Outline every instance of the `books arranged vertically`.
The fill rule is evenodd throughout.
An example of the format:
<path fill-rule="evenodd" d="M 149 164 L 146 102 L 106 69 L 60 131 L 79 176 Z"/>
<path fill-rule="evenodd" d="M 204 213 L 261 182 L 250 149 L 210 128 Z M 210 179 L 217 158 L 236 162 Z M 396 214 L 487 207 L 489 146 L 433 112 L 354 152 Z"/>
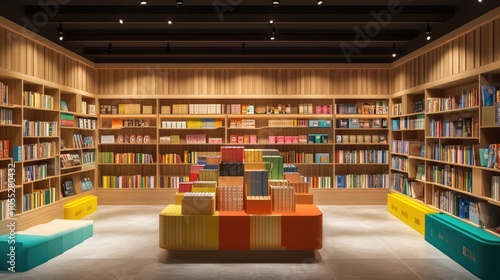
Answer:
<path fill-rule="evenodd" d="M 104 152 L 99 152 L 98 158 L 100 163 L 114 164 L 150 164 L 154 163 L 153 155 L 145 153 L 126 153 Z"/>
<path fill-rule="evenodd" d="M 82 162 L 79 155 L 76 153 L 65 153 L 60 155 L 60 160 L 61 168 L 66 168 L 71 167 L 78 166 L 82 164 Z"/>
<path fill-rule="evenodd" d="M 78 117 L 78 128 L 89 129 L 96 129 L 97 125 L 97 120 L 95 119 L 84 118 Z"/>
<path fill-rule="evenodd" d="M 156 176 L 144 176 L 140 174 L 135 175 L 116 176 L 112 175 L 102 175 L 102 187 L 105 188 L 156 188 Z"/>
<path fill-rule="evenodd" d="M 425 123 L 425 115 L 423 114 L 417 114 L 419 115 L 410 116 L 406 116 L 392 119 L 391 122 L 391 126 L 392 130 L 407 130 L 420 129 L 424 129 Z"/>
<path fill-rule="evenodd" d="M 23 180 L 24 183 L 33 182 L 31 181 L 40 180 L 48 177 L 48 170 L 49 168 L 48 164 L 44 163 L 44 164 L 35 165 L 27 166 L 24 167 Z"/>
<path fill-rule="evenodd" d="M 3 83 L 0 80 L 0 105 L 8 105 L 9 103 L 9 90 L 8 86 Z"/>
<path fill-rule="evenodd" d="M 76 195 L 76 192 L 73 179 L 66 179 L 62 181 L 61 186 L 61 192 L 63 196 L 64 197 L 73 196 L 71 195 Z"/>
<path fill-rule="evenodd" d="M 293 187 L 289 186 L 270 186 L 271 193 L 272 205 L 272 211 L 279 212 L 295 212 L 296 201 L 295 200 L 295 192 Z"/>
<path fill-rule="evenodd" d="M 81 180 L 81 188 L 83 192 L 89 191 L 93 189 L 94 188 L 91 179 L 88 177 L 82 177 Z"/>
<path fill-rule="evenodd" d="M 337 104 L 336 110 L 336 114 L 369 114 L 386 115 L 389 113 L 388 102 L 387 100 L 368 101 L 364 102 L 356 102 L 354 99 L 353 102 L 349 103 Z"/>
<path fill-rule="evenodd" d="M 2 139 L 0 139 L 0 159 L 5 158 L 9 158 L 10 156 L 10 140 Z"/>
<path fill-rule="evenodd" d="M 50 110 L 54 109 L 54 97 L 50 95 L 48 95 L 41 93 L 29 91 L 24 91 L 23 96 L 23 105 L 29 107 L 44 109 L 50 109 Z"/>
<path fill-rule="evenodd" d="M 456 189 L 468 192 L 472 192 L 472 171 L 469 169 L 458 167 L 451 165 L 428 165 L 426 172 L 426 180 L 429 182 L 435 183 L 446 186 Z"/>
<path fill-rule="evenodd" d="M 393 169 L 407 172 L 409 167 L 409 161 L 407 157 L 393 156 L 391 158 L 391 168 Z"/>
<path fill-rule="evenodd" d="M 399 173 L 393 173 L 391 174 L 392 180 L 391 189 L 408 196 L 412 196 L 411 183 L 407 176 L 404 175 Z"/>
<path fill-rule="evenodd" d="M 497 89 L 496 86 L 492 85 L 482 85 L 481 88 L 482 105 L 485 106 L 493 106 L 495 102 L 500 102 L 500 97 L 497 93 Z"/>
<path fill-rule="evenodd" d="M 45 142 L 33 144 L 27 144 L 23 145 L 23 159 L 21 160 L 30 160 L 43 159 L 47 158 L 54 157 L 57 150 L 56 149 L 56 145 L 57 145 L 55 141 L 50 141 L 52 142 Z"/>
<path fill-rule="evenodd" d="M 0 125 L 12 125 L 13 123 L 13 110 L 8 108 L 0 108 Z"/>
<path fill-rule="evenodd" d="M 161 128 L 172 128 L 182 129 L 209 128 L 216 128 L 223 127 L 223 119 L 205 118 L 201 119 L 191 119 L 179 121 L 163 120 L 161 122 Z M 246 123 L 250 120 L 245 120 Z"/>
<path fill-rule="evenodd" d="M 219 211 L 244 211 L 243 198 L 244 194 L 243 190 L 243 186 L 227 186 L 221 185 L 223 186 L 218 186 L 218 193 Z"/>
<path fill-rule="evenodd" d="M 430 113 L 446 111 L 466 108 L 475 107 L 479 106 L 479 93 L 477 88 L 472 88 L 474 89 L 465 90 L 459 95 L 455 95 L 447 97 L 427 97 L 427 112 Z"/>
<path fill-rule="evenodd" d="M 23 136 L 27 137 L 32 136 L 57 136 L 57 129 L 58 127 L 57 122 L 43 121 L 32 121 L 24 120 L 23 123 Z"/>
<path fill-rule="evenodd" d="M 8 169 L 6 168 L 0 168 L 0 190 L 4 190 L 8 189 L 8 182 L 9 176 Z"/>
<path fill-rule="evenodd" d="M 428 158 L 430 159 L 442 161 L 459 164 L 474 166 L 476 165 L 475 158 L 475 146 L 456 145 L 452 145 L 434 144 L 430 143 L 427 144 Z"/>
<path fill-rule="evenodd" d="M 434 207 L 438 208 L 451 214 L 464 219 L 469 219 L 469 203 L 474 200 L 469 197 L 463 195 L 450 190 L 436 189 L 434 192 Z"/>
<path fill-rule="evenodd" d="M 31 193 L 23 195 L 23 212 L 27 211 L 41 207 L 52 203 L 56 201 L 57 199 L 57 191 L 55 187 L 49 187 L 51 188 L 40 190 L 36 190 Z"/>
<path fill-rule="evenodd" d="M 393 153 L 403 154 L 407 155 L 424 157 L 425 156 L 423 152 L 423 146 L 424 142 L 419 140 L 392 140 L 391 151 Z"/>
<path fill-rule="evenodd" d="M 389 178 L 389 174 L 346 174 L 344 175 L 336 175 L 334 181 L 335 183 L 334 188 L 385 188 L 388 186 Z"/>
<path fill-rule="evenodd" d="M 82 164 L 90 164 L 95 163 L 95 155 L 94 151 L 86 151 L 82 153 Z"/>
<path fill-rule="evenodd" d="M 500 176 L 491 176 L 491 193 L 490 197 L 495 200 L 498 201 L 500 201 Z"/>
<path fill-rule="evenodd" d="M 159 187 L 162 188 L 177 188 L 179 187 L 179 183 L 183 182 L 187 182 L 190 181 L 190 177 L 188 176 L 159 176 Z"/>
<path fill-rule="evenodd" d="M 83 136 L 80 134 L 73 134 L 73 147 L 76 148 L 90 148 L 95 147 L 93 136 Z"/>
<path fill-rule="evenodd" d="M 335 150 L 335 163 L 344 164 L 388 164 L 387 160 L 388 152 L 387 150 Z"/>
<path fill-rule="evenodd" d="M 431 119 L 429 122 L 429 130 L 428 132 L 430 137 L 464 137 L 462 138 L 471 137 L 479 137 L 479 126 L 477 117 L 456 117 L 458 118 L 446 119 Z"/>

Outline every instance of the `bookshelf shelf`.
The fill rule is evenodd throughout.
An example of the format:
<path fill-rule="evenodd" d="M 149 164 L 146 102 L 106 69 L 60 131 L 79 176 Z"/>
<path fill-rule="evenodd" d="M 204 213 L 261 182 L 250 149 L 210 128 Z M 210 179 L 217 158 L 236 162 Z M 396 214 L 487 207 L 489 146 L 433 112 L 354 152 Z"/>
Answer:
<path fill-rule="evenodd" d="M 473 107 L 461 108 L 457 109 L 440 111 L 434 112 L 427 112 L 426 115 L 444 115 L 457 114 L 469 112 L 475 112 L 479 110 L 479 106 L 471 106 Z"/>
<path fill-rule="evenodd" d="M 23 125 L 15 124 L 0 124 L 0 127 L 8 127 L 17 128 L 21 128 L 22 126 Z"/>
<path fill-rule="evenodd" d="M 372 119 L 383 118 L 387 119 L 389 116 L 386 114 L 336 114 L 335 117 L 337 119 L 347 119 L 351 118 L 364 119 Z"/>
<path fill-rule="evenodd" d="M 52 160 L 53 159 L 56 157 L 58 157 L 58 154 L 50 157 L 48 157 L 35 159 L 25 160 L 22 162 L 27 163 L 28 163 L 40 161 Z"/>
<path fill-rule="evenodd" d="M 444 161 L 431 159 L 426 159 L 426 161 L 431 162 L 437 163 L 439 164 L 452 165 L 461 167 L 470 168 L 475 168 L 478 166 L 472 165 L 463 164 L 457 163 Z"/>
<path fill-rule="evenodd" d="M 407 170 L 403 170 L 395 168 L 391 168 L 391 171 L 394 171 L 404 173 L 408 173 L 408 171 Z"/>
<path fill-rule="evenodd" d="M 117 118 L 124 119 L 122 118 L 141 119 L 156 119 L 157 117 L 157 115 L 153 114 L 102 114 L 98 116 L 101 118 Z M 92 115 L 92 117 L 96 117 L 94 116 Z"/>

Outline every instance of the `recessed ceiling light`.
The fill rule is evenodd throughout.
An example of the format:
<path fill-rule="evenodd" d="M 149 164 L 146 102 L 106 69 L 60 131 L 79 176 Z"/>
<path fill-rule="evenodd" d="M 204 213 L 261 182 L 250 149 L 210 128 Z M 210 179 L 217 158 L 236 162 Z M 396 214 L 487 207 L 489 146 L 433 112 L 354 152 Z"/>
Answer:
<path fill-rule="evenodd" d="M 317 1 L 317 5 L 322 5 L 323 3 L 323 1 L 319 0 Z"/>
<path fill-rule="evenodd" d="M 177 0 L 176 3 L 176 4 L 178 7 L 182 7 L 183 5 L 183 0 Z"/>
<path fill-rule="evenodd" d="M 140 4 L 143 5 L 147 5 L 147 1 L 141 1 Z"/>
<path fill-rule="evenodd" d="M 119 23 L 122 24 L 125 22 L 121 19 L 119 19 Z"/>
<path fill-rule="evenodd" d="M 273 0 L 272 3 L 272 4 L 274 7 L 278 7 L 280 3 L 280 1 L 278 0 Z"/>
<path fill-rule="evenodd" d="M 172 24 L 173 22 L 170 20 L 167 21 L 168 24 Z"/>
<path fill-rule="evenodd" d="M 274 22 L 275 21 L 271 20 L 270 19 L 269 24 L 273 24 Z"/>
<path fill-rule="evenodd" d="M 64 38 L 64 33 L 62 25 L 62 23 L 59 24 L 61 25 L 57 28 L 58 36 L 58 37 L 61 42 Z"/>

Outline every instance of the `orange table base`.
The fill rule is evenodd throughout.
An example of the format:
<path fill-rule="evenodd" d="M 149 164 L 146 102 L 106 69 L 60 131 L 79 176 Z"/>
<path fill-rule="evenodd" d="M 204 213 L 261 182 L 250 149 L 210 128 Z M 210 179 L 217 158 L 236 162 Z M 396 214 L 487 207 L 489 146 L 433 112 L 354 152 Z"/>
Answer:
<path fill-rule="evenodd" d="M 295 212 L 274 212 L 269 215 L 257 215 L 249 214 L 243 211 L 218 211 L 213 215 L 187 215 L 183 216 L 180 212 L 180 205 L 170 205 L 160 213 L 160 247 L 166 249 L 191 250 L 292 250 L 317 250 L 322 248 L 322 212 L 313 204 L 298 204 Z M 187 238 L 191 239 L 195 237 L 204 242 L 171 242 L 177 240 L 182 241 Z M 199 220 L 199 226 L 183 225 L 187 223 L 192 223 Z M 197 237 L 197 231 L 202 228 L 205 235 Z"/>

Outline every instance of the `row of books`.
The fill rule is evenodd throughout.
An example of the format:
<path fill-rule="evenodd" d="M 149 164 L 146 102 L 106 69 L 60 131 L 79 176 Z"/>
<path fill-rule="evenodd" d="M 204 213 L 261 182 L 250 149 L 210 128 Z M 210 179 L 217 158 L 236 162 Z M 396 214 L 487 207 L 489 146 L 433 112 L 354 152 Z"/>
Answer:
<path fill-rule="evenodd" d="M 82 177 L 81 180 L 81 187 L 83 192 L 89 191 L 93 189 L 93 184 L 90 178 L 88 177 Z"/>
<path fill-rule="evenodd" d="M 186 143 L 191 144 L 203 144 L 207 143 L 207 139 L 206 134 L 187 134 L 186 137 Z"/>
<path fill-rule="evenodd" d="M 203 170 L 199 170 L 199 175 L 198 180 L 201 181 L 218 181 L 218 169 L 201 169 Z M 217 166 L 214 167 L 217 168 Z M 207 167 L 206 165 L 205 167 Z"/>
<path fill-rule="evenodd" d="M 124 176 L 102 175 L 102 187 L 105 188 L 156 188 L 156 176 L 144 176 L 140 174 L 135 175 Z"/>
<path fill-rule="evenodd" d="M 80 134 L 74 134 L 73 137 L 73 147 L 76 148 L 88 148 L 95 147 L 93 136 L 83 136 Z"/>
<path fill-rule="evenodd" d="M 474 107 L 479 106 L 479 93 L 477 88 L 467 90 L 463 90 L 460 95 L 456 95 L 445 97 L 431 97 L 427 98 L 427 112 L 431 113 L 435 112 L 439 112 L 458 109 Z"/>
<path fill-rule="evenodd" d="M 474 166 L 476 165 L 475 158 L 475 146 L 455 145 L 429 144 L 427 144 L 427 148 L 428 154 L 430 159 L 444 161 L 452 163 L 462 164 L 467 165 Z"/>
<path fill-rule="evenodd" d="M 244 166 L 242 162 L 221 162 L 219 165 L 219 176 L 243 176 L 244 174 Z"/>
<path fill-rule="evenodd" d="M 48 95 L 41 93 L 29 91 L 24 91 L 23 96 L 23 105 L 25 106 L 44 109 L 54 109 L 54 97 L 50 95 Z"/>
<path fill-rule="evenodd" d="M 256 123 L 255 119 L 237 119 L 231 118 L 229 121 L 229 127 L 232 128 L 254 128 L 256 127 Z"/>
<path fill-rule="evenodd" d="M 0 168 L 0 190 L 5 190 L 9 188 L 9 178 L 14 178 L 11 172 L 10 174 L 8 168 Z"/>
<path fill-rule="evenodd" d="M 445 166 L 429 165 L 426 171 L 427 176 L 426 180 L 435 183 L 458 189 L 463 191 L 472 192 L 472 171 L 454 166 L 446 165 Z"/>
<path fill-rule="evenodd" d="M 408 158 L 404 157 L 394 156 L 392 156 L 391 161 L 391 168 L 407 172 L 409 167 L 409 162 Z"/>
<path fill-rule="evenodd" d="M 500 176 L 492 176 L 491 179 L 491 198 L 497 201 L 500 201 Z"/>
<path fill-rule="evenodd" d="M 294 188 L 290 186 L 270 186 L 271 194 L 272 204 L 272 211 L 279 212 L 295 212 L 296 206 L 296 202 Z"/>
<path fill-rule="evenodd" d="M 57 132 L 58 126 L 57 122 L 43 121 L 34 121 L 24 120 L 23 123 L 23 136 L 27 137 L 32 136 L 57 136 Z"/>
<path fill-rule="evenodd" d="M 387 188 L 389 181 L 389 174 L 346 174 L 344 175 L 335 175 L 335 183 L 334 188 Z"/>
<path fill-rule="evenodd" d="M 425 125 L 425 115 L 423 114 L 418 114 L 420 115 L 412 116 L 407 116 L 394 119 L 391 120 L 391 126 L 392 130 L 407 130 L 420 129 L 424 129 Z"/>
<path fill-rule="evenodd" d="M 84 118 L 80 118 L 79 116 L 78 121 L 78 128 L 89 129 L 96 129 L 97 125 L 97 121 L 96 119 Z"/>
<path fill-rule="evenodd" d="M 244 211 L 243 200 L 243 186 L 225 186 L 223 185 L 218 187 L 218 211 Z"/>
<path fill-rule="evenodd" d="M 335 150 L 335 163 L 346 164 L 388 164 L 388 150 Z"/>
<path fill-rule="evenodd" d="M 447 190 L 437 189 L 434 192 L 434 207 L 438 208 L 442 210 L 464 219 L 469 219 L 471 198 L 467 197 L 455 192 Z"/>
<path fill-rule="evenodd" d="M 406 175 L 399 173 L 391 173 L 391 180 L 392 184 L 391 185 L 391 189 L 405 195 L 412 197 L 411 181 L 409 179 Z"/>
<path fill-rule="evenodd" d="M 94 104 L 89 104 L 85 101 L 82 101 L 81 104 L 81 113 L 83 114 L 96 115 L 96 105 Z"/>
<path fill-rule="evenodd" d="M 8 86 L 0 81 L 0 105 L 8 105 L 9 103 L 9 95 Z"/>
<path fill-rule="evenodd" d="M 333 183 L 333 178 L 330 176 L 301 176 L 301 181 L 303 182 L 307 182 L 310 188 L 331 188 L 334 186 Z"/>
<path fill-rule="evenodd" d="M 89 151 L 87 152 L 83 152 L 82 155 L 82 164 L 88 164 L 95 163 L 95 156 L 93 151 Z"/>
<path fill-rule="evenodd" d="M 494 85 L 483 85 L 481 86 L 482 100 L 482 105 L 485 106 L 493 106 L 495 102 L 500 102 L 500 90 Z"/>
<path fill-rule="evenodd" d="M 0 125 L 9 125 L 13 124 L 13 110 L 8 108 L 0 108 Z"/>
<path fill-rule="evenodd" d="M 48 172 L 49 166 L 45 162 L 45 164 L 26 166 L 24 167 L 23 180 L 24 183 L 31 182 L 36 180 L 40 180 L 45 178 L 48 176 Z"/>
<path fill-rule="evenodd" d="M 1 199 L 0 202 L 0 221 L 3 220 L 5 220 L 13 217 L 13 212 L 15 215 L 16 209 L 15 201 L 14 199 L 10 200 L 6 199 Z"/>
<path fill-rule="evenodd" d="M 111 120 L 111 128 L 117 128 L 115 129 L 126 127 L 148 127 L 151 125 L 149 120 L 147 119 L 123 119 L 117 118 Z"/>
<path fill-rule="evenodd" d="M 391 110 L 391 116 L 398 116 L 402 114 L 402 108 L 403 104 L 401 103 L 394 103 L 393 105 L 392 103 Z"/>
<path fill-rule="evenodd" d="M 61 113 L 60 116 L 60 121 L 61 127 L 73 127 L 74 125 L 74 115 L 69 113 Z"/>
<path fill-rule="evenodd" d="M 355 103 L 337 104 L 336 110 L 336 114 L 380 114 L 387 115 L 389 110 L 388 105 L 388 101 L 384 100 L 380 100 L 372 102 L 359 102 Z"/>
<path fill-rule="evenodd" d="M 500 144 L 490 144 L 488 147 L 488 153 L 487 162 L 486 166 L 490 168 L 495 168 L 500 169 Z M 481 155 L 482 158 L 485 155 Z"/>
<path fill-rule="evenodd" d="M 479 130 L 479 126 L 477 117 L 466 117 L 468 118 L 448 119 L 431 119 L 429 123 L 429 136 L 434 137 L 478 137 Z"/>
<path fill-rule="evenodd" d="M 210 160 L 210 163 L 214 163 L 211 158 L 214 158 L 217 162 L 218 164 L 220 156 L 220 152 L 197 151 L 184 150 L 183 152 L 183 156 L 181 159 L 181 163 L 197 164 L 206 163 Z"/>
<path fill-rule="evenodd" d="M 241 135 L 231 134 L 229 137 L 229 143 L 234 144 L 247 144 L 245 143 L 255 144 L 258 142 L 256 134 L 249 134 Z"/>
<path fill-rule="evenodd" d="M 246 191 L 247 196 L 269 196 L 268 187 L 268 181 L 271 176 L 267 170 L 247 170 L 244 174 L 245 181 Z"/>
<path fill-rule="evenodd" d="M 56 141 L 52 141 L 50 142 L 46 142 L 31 144 L 26 144 L 22 146 L 23 150 L 22 154 L 23 156 L 23 160 L 30 160 L 43 159 L 56 156 L 55 155 L 57 150 L 56 149 Z"/>
<path fill-rule="evenodd" d="M 363 119 L 353 118 L 350 118 L 346 119 L 339 119 L 338 121 L 337 128 L 387 128 L 387 119 L 383 118 L 383 119 L 378 118 L 372 119 Z"/>
<path fill-rule="evenodd" d="M 57 192 L 56 188 L 52 187 L 47 189 L 35 191 L 32 193 L 23 195 L 23 212 L 24 212 L 44 206 L 53 203 L 57 200 Z"/>
<path fill-rule="evenodd" d="M 183 163 L 183 162 L 180 155 L 179 154 L 171 153 L 166 153 L 168 154 L 159 155 L 159 163 L 164 163 L 168 164 L 177 163 Z"/>
<path fill-rule="evenodd" d="M 159 187 L 162 188 L 179 188 L 179 183 L 183 182 L 187 182 L 190 180 L 189 176 L 159 176 Z"/>
<path fill-rule="evenodd" d="M 7 140 L 0 139 L 0 159 L 5 158 L 9 158 L 10 156 L 9 152 L 10 148 L 10 142 L 11 141 Z"/>
<path fill-rule="evenodd" d="M 66 168 L 76 166 L 78 166 L 82 164 L 80 157 L 77 153 L 63 153 L 65 154 L 60 154 L 60 162 L 61 168 Z"/>
<path fill-rule="evenodd" d="M 404 155 L 417 156 L 424 157 L 425 155 L 424 142 L 419 140 L 392 140 L 391 143 L 391 152 L 393 153 L 406 154 Z"/>
<path fill-rule="evenodd" d="M 387 143 L 387 136 L 386 134 L 382 134 L 360 135 L 353 135 L 337 134 L 336 137 L 336 143 L 339 144 L 345 144 L 366 143 Z"/>
<path fill-rule="evenodd" d="M 153 155 L 144 153 L 125 153 L 103 152 L 99 152 L 99 163 L 111 164 L 115 163 L 118 164 L 122 164 L 126 163 L 131 164 L 150 164 L 154 163 Z"/>

